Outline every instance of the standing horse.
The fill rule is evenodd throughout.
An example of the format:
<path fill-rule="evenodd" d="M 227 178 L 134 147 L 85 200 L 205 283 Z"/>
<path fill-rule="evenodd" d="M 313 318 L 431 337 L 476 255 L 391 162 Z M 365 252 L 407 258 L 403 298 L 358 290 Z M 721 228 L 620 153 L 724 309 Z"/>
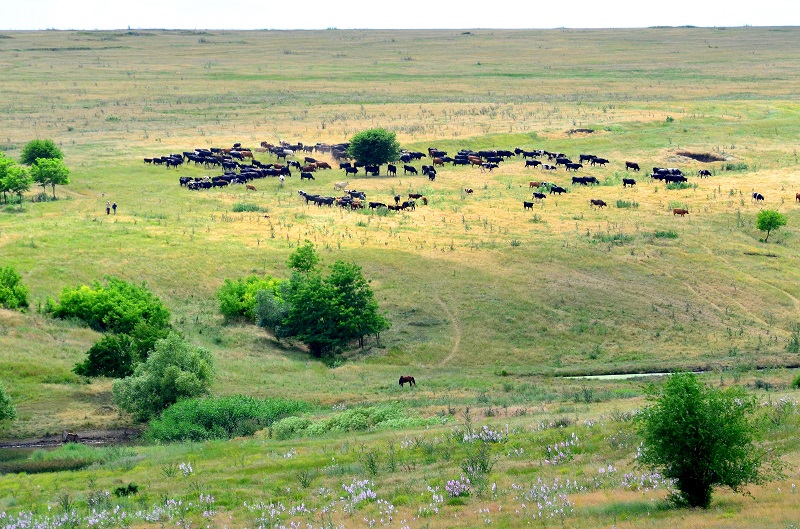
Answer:
<path fill-rule="evenodd" d="M 402 388 L 403 387 L 405 383 L 409 383 L 410 386 L 414 386 L 416 385 L 415 380 L 413 376 L 401 376 L 399 380 L 399 384 Z"/>

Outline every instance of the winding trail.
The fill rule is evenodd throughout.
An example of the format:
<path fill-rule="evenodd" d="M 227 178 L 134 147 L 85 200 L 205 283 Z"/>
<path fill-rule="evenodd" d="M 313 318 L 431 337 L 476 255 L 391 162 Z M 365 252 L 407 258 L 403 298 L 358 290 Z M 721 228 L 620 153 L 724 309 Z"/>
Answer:
<path fill-rule="evenodd" d="M 459 351 L 462 334 L 460 322 L 457 316 L 441 299 L 437 293 L 435 299 L 441 306 L 445 315 L 451 323 L 453 332 L 453 337 L 454 341 L 453 346 L 449 354 L 439 363 L 439 367 L 446 365 Z"/>

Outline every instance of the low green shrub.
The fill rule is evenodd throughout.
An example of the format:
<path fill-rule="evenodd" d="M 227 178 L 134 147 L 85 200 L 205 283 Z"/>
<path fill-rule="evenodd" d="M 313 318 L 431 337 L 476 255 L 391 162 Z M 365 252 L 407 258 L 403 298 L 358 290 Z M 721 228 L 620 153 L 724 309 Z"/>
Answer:
<path fill-rule="evenodd" d="M 791 387 L 794 389 L 800 389 L 800 374 L 798 374 L 793 380 L 791 384 Z"/>
<path fill-rule="evenodd" d="M 616 208 L 633 209 L 638 208 L 639 206 L 638 202 L 634 201 L 622 200 L 617 200 L 616 203 Z"/>
<path fill-rule="evenodd" d="M 599 242 L 617 244 L 623 244 L 632 242 L 634 240 L 634 236 L 620 233 L 613 234 L 607 233 L 601 233 L 593 235 L 592 239 Z"/>
<path fill-rule="evenodd" d="M 15 269 L 10 266 L 0 268 L 0 307 L 13 310 L 20 310 L 25 311 L 28 307 L 28 289 L 21 281 L 22 277 Z"/>
<path fill-rule="evenodd" d="M 59 472 L 84 469 L 92 465 L 95 461 L 83 459 L 72 459 L 38 460 L 24 459 L 4 462 L 0 462 L 0 474 L 6 474 L 25 473 L 29 474 Z"/>
<path fill-rule="evenodd" d="M 259 291 L 265 291 L 272 292 L 275 296 L 279 295 L 279 288 L 281 281 L 270 276 L 261 277 L 254 275 L 237 278 L 236 280 L 226 279 L 215 295 L 220 303 L 220 310 L 226 321 L 233 321 L 244 318 L 250 321 L 255 319 L 255 308 Z"/>
<path fill-rule="evenodd" d="M 721 171 L 746 171 L 748 168 L 748 164 L 741 162 L 736 163 L 726 163 L 721 166 Z"/>
<path fill-rule="evenodd" d="M 272 434 L 275 439 L 279 440 L 283 440 L 301 436 L 304 432 L 313 422 L 308 418 L 304 417 L 292 416 L 294 417 L 286 417 L 274 423 L 272 427 Z"/>
<path fill-rule="evenodd" d="M 658 238 L 672 239 L 676 239 L 679 237 L 678 233 L 673 230 L 658 230 L 653 233 L 653 237 Z"/>
<path fill-rule="evenodd" d="M 75 318 L 86 322 L 91 328 L 101 332 L 108 332 L 130 334 L 139 323 L 143 322 L 161 328 L 168 328 L 170 324 L 170 313 L 158 297 L 148 290 L 144 284 L 140 286 L 109 276 L 105 287 L 95 280 L 92 287 L 85 285 L 73 289 L 67 288 L 62 290 L 60 302 L 52 306 L 54 316 L 61 318 Z"/>
<path fill-rule="evenodd" d="M 671 182 L 666 184 L 666 189 L 671 190 L 680 190 L 687 189 L 692 187 L 692 184 L 691 184 L 687 182 Z"/>
<path fill-rule="evenodd" d="M 102 337 L 100 341 L 93 345 L 87 353 L 87 359 L 74 365 L 73 372 L 80 376 L 91 377 L 103 376 L 113 378 L 123 378 L 133 374 L 134 362 L 135 358 L 132 339 L 126 334 L 119 335 L 107 334 Z"/>
<path fill-rule="evenodd" d="M 145 434 L 145 438 L 154 441 L 199 441 L 211 439 L 225 439 L 242 436 L 249 436 L 261 429 L 271 426 L 276 421 L 286 416 L 306 412 L 311 409 L 311 405 L 305 402 L 285 399 L 261 399 L 245 396 L 196 398 L 182 400 L 165 410 L 158 419 L 151 421 Z"/>
<path fill-rule="evenodd" d="M 259 212 L 262 210 L 260 206 L 250 203 L 234 203 L 232 210 L 234 212 Z"/>

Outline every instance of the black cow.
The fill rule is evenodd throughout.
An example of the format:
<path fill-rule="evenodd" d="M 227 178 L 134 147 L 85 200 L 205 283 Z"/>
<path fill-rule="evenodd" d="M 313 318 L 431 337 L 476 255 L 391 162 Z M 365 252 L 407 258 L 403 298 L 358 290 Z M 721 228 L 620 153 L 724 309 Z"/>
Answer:
<path fill-rule="evenodd" d="M 702 178 L 703 177 L 710 177 L 711 175 L 711 171 L 707 169 L 700 169 L 702 170 L 698 170 L 698 176 Z"/>
<path fill-rule="evenodd" d="M 533 209 L 534 205 L 534 203 L 533 202 L 523 201 L 524 210 Z"/>
<path fill-rule="evenodd" d="M 556 185 L 552 185 L 550 188 L 550 194 L 556 193 L 559 194 L 566 193 L 566 189 Z"/>
<path fill-rule="evenodd" d="M 396 176 L 397 172 L 397 169 L 395 165 L 391 164 L 390 163 L 387 167 L 387 174 L 391 176 Z"/>
<path fill-rule="evenodd" d="M 369 202 L 369 208 L 371 209 L 375 209 L 381 207 L 386 207 L 386 204 L 379 202 Z"/>
<path fill-rule="evenodd" d="M 625 178 L 624 177 L 622 181 L 623 183 L 623 187 L 632 186 L 636 185 L 636 181 L 633 179 Z"/>
<path fill-rule="evenodd" d="M 760 202 L 764 201 L 764 196 L 761 194 L 757 192 L 754 192 L 752 195 L 752 199 L 755 201 Z"/>
<path fill-rule="evenodd" d="M 358 172 L 358 168 L 356 167 L 346 167 L 344 168 L 346 175 L 351 174 L 357 174 Z"/>
<path fill-rule="evenodd" d="M 408 165 L 404 165 L 404 175 L 410 173 L 414 175 L 418 175 L 418 171 L 415 167 Z"/>
<path fill-rule="evenodd" d="M 543 193 L 538 192 L 534 192 L 533 195 L 533 199 L 539 200 L 543 200 L 547 196 Z"/>
<path fill-rule="evenodd" d="M 590 162 L 592 166 L 597 165 L 595 164 L 603 166 L 608 163 L 609 163 L 609 160 L 602 158 L 594 157 Z"/>
<path fill-rule="evenodd" d="M 374 176 L 379 176 L 379 166 L 377 165 L 366 165 L 364 168 L 366 174 Z"/>
<path fill-rule="evenodd" d="M 579 157 L 579 162 L 587 161 L 591 161 L 595 159 L 596 157 L 595 155 L 589 154 L 580 154 Z"/>
<path fill-rule="evenodd" d="M 311 180 L 315 180 L 315 179 L 312 173 L 308 172 L 301 172 L 301 173 L 300 177 L 301 181 L 306 179 Z"/>
<path fill-rule="evenodd" d="M 567 163 L 566 162 L 565 167 L 567 171 L 571 170 L 576 171 L 584 166 L 580 163 Z"/>
<path fill-rule="evenodd" d="M 598 199 L 591 199 L 590 202 L 590 206 L 596 206 L 600 208 L 606 207 L 607 205 L 605 201 Z"/>
<path fill-rule="evenodd" d="M 626 161 L 625 164 L 626 171 L 630 168 L 637 172 L 641 169 L 637 163 Z"/>
<path fill-rule="evenodd" d="M 526 160 L 525 163 L 525 167 L 537 167 L 541 165 L 541 162 L 537 160 Z"/>

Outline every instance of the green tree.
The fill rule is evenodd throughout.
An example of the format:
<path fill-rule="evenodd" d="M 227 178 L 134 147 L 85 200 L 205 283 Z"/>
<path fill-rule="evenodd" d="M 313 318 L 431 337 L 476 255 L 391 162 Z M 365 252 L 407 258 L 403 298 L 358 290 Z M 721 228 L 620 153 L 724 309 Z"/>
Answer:
<path fill-rule="evenodd" d="M 725 391 L 704 386 L 693 373 L 678 373 L 670 376 L 661 389 L 651 385 L 647 392 L 650 403 L 637 417 L 637 429 L 644 442 L 638 457 L 638 463 L 661 472 L 664 477 L 675 480 L 679 501 L 693 507 L 709 507 L 714 487 L 727 486 L 738 493 L 745 484 L 760 482 L 764 477 L 761 471 L 764 453 L 753 444 L 757 429 L 750 419 L 756 407 L 755 399 L 748 396 L 742 388 L 730 388 Z"/>
<path fill-rule="evenodd" d="M 395 133 L 387 131 L 381 128 L 376 128 L 360 132 L 351 138 L 348 153 L 349 156 L 364 164 L 373 164 L 378 165 L 397 160 L 400 154 L 400 146 L 396 139 Z"/>
<path fill-rule="evenodd" d="M 63 153 L 55 144 L 52 140 L 45 140 L 38 139 L 28 142 L 24 147 L 20 158 L 21 163 L 30 166 L 35 164 L 38 159 L 56 159 L 60 160 L 64 157 Z"/>
<path fill-rule="evenodd" d="M 319 259 L 315 252 L 313 243 L 306 239 L 304 244 L 296 249 L 289 257 L 287 263 L 290 269 L 303 273 L 308 273 L 316 269 L 319 262 Z"/>
<path fill-rule="evenodd" d="M 766 244 L 771 231 L 776 230 L 787 224 L 787 219 L 785 215 L 773 210 L 763 210 L 758 213 L 756 227 L 761 231 L 766 231 L 767 233 L 764 241 Z"/>
<path fill-rule="evenodd" d="M 389 322 L 380 312 L 372 291 L 359 266 L 341 261 L 332 264 L 329 275 L 325 278 L 315 269 L 302 273 L 296 270 L 286 289 L 281 291 L 281 298 L 265 298 L 256 312 L 261 315 L 260 324 L 276 328 L 276 336 L 282 335 L 295 337 L 307 345 L 313 355 L 319 357 L 334 354 L 344 348 L 350 341 L 358 339 L 363 348 L 363 337 L 372 334 L 376 335 L 389 327 Z M 304 255 L 304 262 L 316 262 L 313 247 L 310 243 L 297 250 Z M 283 319 L 279 326 L 275 325 L 276 317 L 283 314 Z M 295 262 L 291 257 L 289 263 Z"/>
<path fill-rule="evenodd" d="M 201 396 L 207 394 L 213 378 L 213 363 L 211 354 L 205 349 L 191 345 L 177 334 L 173 333 L 166 338 L 158 341 L 146 361 L 137 365 L 132 376 L 116 381 L 113 386 L 114 400 L 121 409 L 130 413 L 138 420 L 144 421 L 156 416 L 180 399 Z"/>
<path fill-rule="evenodd" d="M 12 403 L 10 396 L 7 393 L 1 381 L 0 383 L 0 422 L 7 420 L 13 420 L 16 416 L 16 411 Z"/>
<path fill-rule="evenodd" d="M 8 169 L 17 164 L 12 158 L 8 157 L 0 150 L 0 192 L 2 192 L 4 201 L 7 202 L 7 198 L 6 194 L 9 190 L 5 182 L 8 173 Z"/>
<path fill-rule="evenodd" d="M 0 268 L 0 306 L 13 310 L 20 309 L 24 311 L 28 306 L 28 297 L 29 289 L 21 282 L 22 276 L 11 266 Z"/>
<path fill-rule="evenodd" d="M 22 202 L 22 194 L 30 190 L 32 184 L 32 180 L 26 168 L 17 165 L 13 165 L 6 168 L 6 175 L 3 180 L 4 186 L 4 191 L 18 194 L 20 205 Z"/>
<path fill-rule="evenodd" d="M 33 181 L 42 186 L 44 191 L 49 184 L 52 188 L 53 194 L 53 198 L 55 198 L 55 185 L 66 185 L 70 183 L 69 176 L 70 172 L 61 159 L 37 158 L 36 163 L 31 166 L 31 174 Z"/>

